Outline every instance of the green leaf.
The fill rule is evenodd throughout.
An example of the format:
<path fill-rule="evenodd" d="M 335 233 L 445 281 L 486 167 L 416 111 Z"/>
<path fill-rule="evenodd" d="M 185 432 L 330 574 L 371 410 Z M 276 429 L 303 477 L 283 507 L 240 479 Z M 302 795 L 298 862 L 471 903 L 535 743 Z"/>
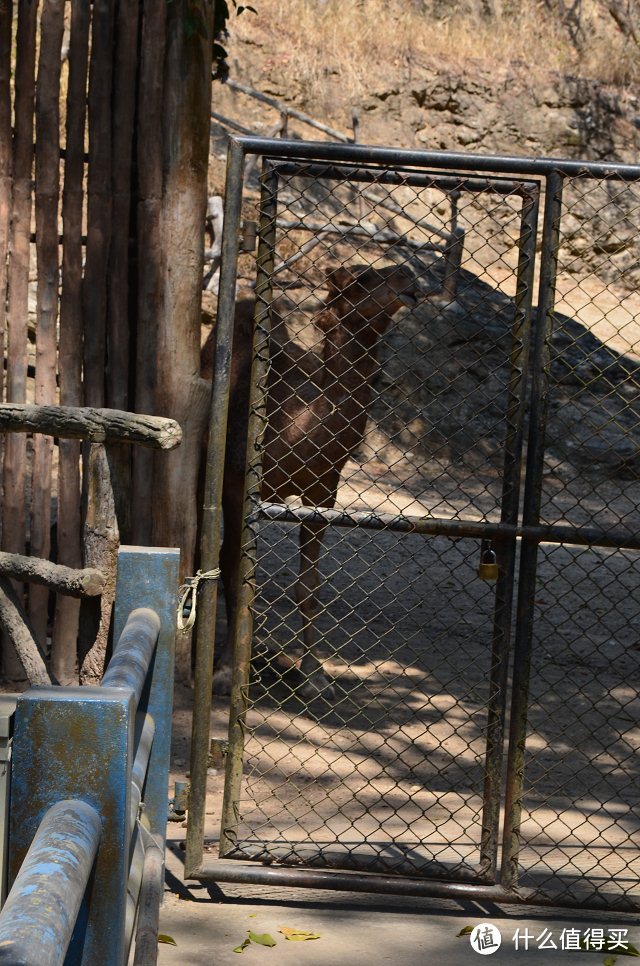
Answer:
<path fill-rule="evenodd" d="M 276 945 L 276 942 L 271 935 L 267 933 L 261 934 L 256 934 L 249 930 L 248 934 L 251 941 L 257 944 L 268 947 L 272 947 Z"/>
<path fill-rule="evenodd" d="M 164 934 L 158 934 L 157 939 L 158 943 L 169 944 L 177 947 L 177 942 L 171 936 Z"/>
<path fill-rule="evenodd" d="M 233 949 L 233 952 L 238 953 L 242 953 L 247 946 L 250 945 L 251 941 L 249 938 L 246 938 L 241 945 L 238 946 Z"/>
<path fill-rule="evenodd" d="M 615 966 L 616 961 L 616 957 L 608 956 L 610 957 L 606 957 L 603 961 L 603 966 Z"/>
<path fill-rule="evenodd" d="M 474 926 L 464 926 L 456 936 L 458 937 L 467 936 L 471 934 L 473 932 Z"/>

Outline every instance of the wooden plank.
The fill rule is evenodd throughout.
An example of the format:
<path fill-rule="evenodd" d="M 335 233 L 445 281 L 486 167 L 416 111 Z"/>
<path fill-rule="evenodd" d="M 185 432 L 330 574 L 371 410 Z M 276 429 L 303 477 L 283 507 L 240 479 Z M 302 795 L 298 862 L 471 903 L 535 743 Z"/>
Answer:
<path fill-rule="evenodd" d="M 12 402 L 24 403 L 26 399 L 28 354 L 28 287 L 29 283 L 34 117 L 36 39 L 38 0 L 18 0 L 18 13 L 14 91 L 13 186 L 11 211 L 10 254 L 8 273 L 7 399 Z M 23 553 L 26 545 L 27 446 L 25 436 L 13 435 L 6 439 L 3 472 L 4 494 L 2 509 L 3 522 L 2 529 L 3 548 L 11 552 Z M 24 673 L 12 647 L 3 648 L 3 670 L 8 679 L 18 679 Z"/>
<path fill-rule="evenodd" d="M 138 101 L 138 133 L 137 154 L 139 193 L 137 210 L 138 256 L 135 409 L 139 412 L 154 412 L 155 366 L 149 363 L 156 358 L 156 319 L 164 314 L 163 285 L 165 257 L 162 232 L 162 196 L 163 174 L 162 147 L 163 71 L 166 34 L 166 8 L 152 0 L 145 0 L 143 8 L 140 74 Z M 153 474 L 153 455 L 137 448 L 133 454 L 132 519 L 132 541 L 139 545 L 150 545 L 152 534 L 152 502 L 148 497 Z"/>
<path fill-rule="evenodd" d="M 63 226 L 62 285 L 60 305 L 60 326 L 58 358 L 60 398 L 61 405 L 76 407 L 82 406 L 82 259 L 83 255 L 82 228 L 84 189 L 84 145 L 90 16 L 90 0 L 72 0 L 69 43 L 69 67 L 66 108 L 66 135 L 62 213 Z M 75 569 L 82 565 L 80 443 L 61 439 L 59 445 L 58 502 L 58 562 Z M 62 685 L 77 683 L 77 646 L 80 606 L 78 600 L 60 595 L 56 600 L 51 657 L 52 672 Z"/>
<path fill-rule="evenodd" d="M 58 218 L 60 167 L 59 154 L 61 51 L 64 26 L 64 0 L 43 0 L 41 19 L 36 101 L 36 178 L 35 201 L 37 271 L 37 310 L 35 400 L 37 405 L 56 404 L 56 367 L 59 269 Z M 33 455 L 30 542 L 32 556 L 48 559 L 51 549 L 51 498 L 53 439 L 37 434 L 34 438 Z M 49 593 L 47 587 L 31 587 L 29 594 L 29 618 L 40 645 L 46 650 Z"/>
<path fill-rule="evenodd" d="M 0 432 L 15 433 L 42 433 L 57 437 L 86 440 L 97 443 L 108 442 L 127 442 L 162 450 L 171 450 L 180 445 L 182 435 L 180 426 L 175 420 L 108 409 L 98 409 L 55 406 L 16 405 L 9 403 L 0 404 Z"/>
<path fill-rule="evenodd" d="M 93 6 L 88 105 L 89 127 L 89 161 L 87 191 L 87 240 L 84 281 L 82 295 L 84 326 L 84 392 L 86 406 L 103 406 L 105 399 L 107 277 L 112 220 L 111 189 L 111 161 L 112 153 L 111 130 L 111 108 L 114 6 L 112 0 L 95 0 Z"/>
<path fill-rule="evenodd" d="M 7 279 L 7 264 L 12 186 L 12 164 L 11 97 L 10 81 L 11 77 L 11 52 L 13 0 L 0 0 L 0 352 L 4 359 L 4 353 L 6 330 L 6 310 L 5 306 Z M 0 402 L 4 397 L 4 364 L 0 369 Z M 0 463 L 3 456 L 0 449 Z"/>
<path fill-rule="evenodd" d="M 130 270 L 131 200 L 130 191 L 132 180 L 131 173 L 134 124 L 136 109 L 135 91 L 137 82 L 139 2 L 119 4 L 117 15 L 113 94 L 113 138 L 112 183 L 113 211 L 109 274 L 109 293 L 107 323 L 107 347 L 109 363 L 107 374 L 107 404 L 116 409 L 130 409 L 129 391 L 130 343 L 132 332 L 129 315 L 131 302 L 129 286 Z M 111 448 L 110 454 L 116 511 L 121 539 L 127 544 L 131 539 L 131 451 L 126 447 Z"/>

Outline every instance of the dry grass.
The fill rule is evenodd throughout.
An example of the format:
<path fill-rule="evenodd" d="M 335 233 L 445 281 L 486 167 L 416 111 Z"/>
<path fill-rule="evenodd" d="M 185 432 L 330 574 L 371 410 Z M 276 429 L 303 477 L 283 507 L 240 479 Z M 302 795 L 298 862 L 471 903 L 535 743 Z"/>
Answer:
<path fill-rule="evenodd" d="M 543 67 L 622 86 L 640 80 L 640 51 L 632 41 L 626 41 L 595 0 L 584 3 L 580 54 L 557 14 L 552 14 L 540 0 L 522 0 L 517 4 L 505 4 L 505 11 L 490 18 L 457 9 L 455 16 L 436 17 L 420 11 L 410 0 L 295 0 L 257 0 L 258 15 L 245 14 L 231 24 L 233 36 L 263 49 L 265 70 L 276 65 L 279 73 L 317 100 L 322 98 L 329 77 L 338 78 L 344 95 L 354 97 L 377 87 L 391 69 L 405 66 L 416 69 L 428 61 L 444 60 L 452 69 L 461 70 L 476 67 L 503 71 L 512 66 Z"/>

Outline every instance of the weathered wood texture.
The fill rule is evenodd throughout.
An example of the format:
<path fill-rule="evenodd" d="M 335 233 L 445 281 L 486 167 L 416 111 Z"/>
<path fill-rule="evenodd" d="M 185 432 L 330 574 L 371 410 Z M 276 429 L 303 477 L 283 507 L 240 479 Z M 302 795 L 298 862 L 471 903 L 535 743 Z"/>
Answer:
<path fill-rule="evenodd" d="M 83 227 L 82 220 L 84 189 L 84 136 L 86 117 L 86 94 L 90 16 L 90 0 L 72 0 L 69 30 L 69 67 L 66 104 L 66 135 L 62 210 L 63 230 L 62 279 L 58 360 L 60 399 L 61 405 L 78 407 L 83 403 L 82 378 L 82 241 Z M 58 563 L 74 568 L 82 566 L 80 445 L 77 441 L 60 440 L 58 480 Z M 64 685 L 77 682 L 77 646 L 80 604 L 78 600 L 65 596 L 57 596 L 51 652 L 51 668 L 58 681 Z"/>
<path fill-rule="evenodd" d="M 167 33 L 164 98 L 164 161 L 165 167 L 163 217 L 166 259 L 164 278 L 163 313 L 158 317 L 155 398 L 154 412 L 171 415 L 183 428 L 183 441 L 179 457 L 171 456 L 154 461 L 154 493 L 153 544 L 182 547 L 182 572 L 192 573 L 196 538 L 195 506 L 200 449 L 208 403 L 208 394 L 203 391 L 199 377 L 199 336 L 203 256 L 203 229 L 206 213 L 211 88 L 210 67 L 213 4 L 209 1 L 202 5 L 207 36 L 188 36 L 183 25 L 189 11 L 188 0 L 175 0 L 167 9 Z M 182 678 L 190 676 L 190 642 L 183 638 L 177 655 L 178 671 Z"/>
<path fill-rule="evenodd" d="M 0 0 L 0 345 L 4 358 L 4 351 L 6 332 L 6 308 L 7 262 L 9 234 L 9 221 L 12 191 L 11 114 L 11 53 L 13 0 Z M 4 399 L 4 364 L 0 369 L 0 400 Z"/>
<path fill-rule="evenodd" d="M 0 432 L 21 433 L 37 432 L 68 439 L 82 439 L 97 443 L 108 442 L 120 442 L 135 443 L 159 450 L 172 450 L 180 444 L 182 433 L 179 424 L 170 418 L 143 415 L 109 409 L 97 409 L 56 406 L 17 405 L 6 403 L 0 405 Z"/>
<path fill-rule="evenodd" d="M 193 12 L 190 0 L 158 3 L 153 0 L 0 0 L 0 347 L 7 341 L 5 366 L 0 366 L 0 454 L 3 494 L 0 547 L 8 553 L 55 557 L 60 565 L 77 572 L 94 560 L 112 560 L 119 532 L 140 543 L 181 546 L 184 572 L 192 570 L 196 523 L 196 487 L 201 435 L 208 408 L 208 388 L 199 377 L 200 308 L 209 133 L 212 0 L 203 0 L 203 18 L 194 37 L 185 27 Z M 111 604 L 108 583 L 99 601 L 82 602 L 58 593 L 48 662 L 57 681 L 95 680 L 104 657 Z M 49 643 L 48 590 L 30 582 L 28 594 L 16 583 L 16 600 L 29 599 L 28 637 L 33 627 L 44 652 Z M 30 275 L 38 281 L 35 306 L 29 302 Z M 178 459 L 166 453 L 182 442 Z M 183 664 L 188 665 L 188 641 L 183 649 Z M 28 341 L 35 334 L 35 360 Z M 161 416 L 137 416 L 128 409 Z M 61 140 L 60 116 L 67 121 Z M 68 45 L 68 62 L 60 53 Z"/>
<path fill-rule="evenodd" d="M 138 108 L 138 131 L 137 158 L 139 183 L 137 213 L 138 254 L 136 372 L 135 407 L 138 412 L 153 412 L 154 402 L 155 367 L 148 362 L 156 357 L 156 319 L 163 314 L 163 283 L 165 258 L 162 225 L 163 164 L 162 135 L 163 81 L 166 31 L 166 12 L 155 0 L 144 0 L 142 20 L 142 35 Z M 132 539 L 135 544 L 149 545 L 152 537 L 152 502 L 148 498 L 148 485 L 153 473 L 153 456 L 144 450 L 137 450 L 133 452 Z"/>
<path fill-rule="evenodd" d="M 18 656 L 20 664 L 30 683 L 40 685 L 50 685 L 52 680 L 47 670 L 43 655 L 38 647 L 36 638 L 20 603 L 18 595 L 7 578 L 0 576 L 0 620 L 3 630 Z M 10 672 L 5 672 L 6 676 L 11 680 Z"/>
<path fill-rule="evenodd" d="M 111 616 L 115 593 L 119 537 L 108 458 L 104 446 L 100 444 L 90 444 L 85 458 L 86 490 L 86 502 L 84 532 L 85 562 L 88 567 L 100 570 L 104 577 L 105 583 L 101 596 L 97 598 L 84 600 L 81 607 L 80 634 L 80 682 L 85 685 L 98 684 L 105 669 Z"/>
<path fill-rule="evenodd" d="M 111 146 L 112 114 L 111 110 L 114 6 L 111 0 L 95 0 L 92 7 L 92 30 L 88 102 L 89 156 L 87 190 L 87 239 L 83 299 L 84 337 L 84 389 L 85 403 L 90 406 L 103 406 L 105 402 L 105 378 L 108 263 L 112 221 L 111 186 L 112 157 Z"/>
<path fill-rule="evenodd" d="M 37 79 L 36 112 L 35 200 L 37 279 L 35 401 L 39 405 L 56 403 L 56 373 L 59 265 L 58 236 L 58 214 L 60 171 L 60 153 L 59 134 L 60 122 L 59 93 L 61 70 L 61 51 L 64 22 L 64 0 L 43 0 L 40 30 L 40 47 Z M 31 553 L 37 557 L 48 557 L 51 549 L 51 499 L 53 440 L 37 434 L 34 438 L 31 507 L 30 539 Z M 29 616 L 40 645 L 45 648 L 48 617 L 48 589 L 32 588 L 29 595 Z"/>
<path fill-rule="evenodd" d="M 28 354 L 28 294 L 30 263 L 30 235 L 31 229 L 36 42 L 38 11 L 37 0 L 19 0 L 14 83 L 14 108 L 15 114 L 12 165 L 12 192 L 10 236 L 11 257 L 8 266 L 7 400 L 20 403 L 26 401 Z M 3 473 L 3 547 L 12 552 L 25 552 L 27 533 L 27 508 L 24 503 L 27 484 L 27 446 L 25 437 L 11 436 L 5 442 Z M 10 639 L 3 648 L 2 668 L 7 677 L 14 680 L 22 676 L 22 663 L 18 662 L 14 651 L 16 640 L 9 635 Z"/>
<path fill-rule="evenodd" d="M 0 551 L 0 575 L 13 578 L 20 581 L 44 585 L 59 593 L 76 598 L 100 595 L 105 587 L 105 577 L 98 569 L 88 568 L 76 570 L 31 556 L 15 555 Z"/>

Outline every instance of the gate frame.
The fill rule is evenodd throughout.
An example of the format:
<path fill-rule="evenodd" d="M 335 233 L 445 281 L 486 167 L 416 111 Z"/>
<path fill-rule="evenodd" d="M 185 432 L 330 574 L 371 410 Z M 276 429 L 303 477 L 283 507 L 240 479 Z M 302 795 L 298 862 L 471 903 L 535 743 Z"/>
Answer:
<path fill-rule="evenodd" d="M 249 137 L 229 138 L 223 246 L 218 314 L 218 347 L 212 387 L 205 506 L 216 528 L 204 528 L 203 567 L 209 570 L 218 566 L 220 543 L 220 511 L 228 403 L 229 375 L 245 156 L 262 156 L 264 161 L 275 160 L 350 163 L 371 169 L 376 165 L 415 174 L 415 167 L 423 174 L 428 167 L 454 176 L 457 172 L 523 176 L 539 180 L 545 191 L 535 340 L 528 372 L 533 372 L 528 448 L 535 455 L 527 460 L 523 520 L 518 523 L 517 506 L 511 520 L 498 523 L 404 519 L 406 528 L 418 533 L 445 533 L 450 536 L 490 537 L 502 541 L 513 563 L 518 540 L 522 545 L 514 647 L 518 684 L 512 691 L 502 862 L 499 883 L 479 884 L 342 871 L 264 866 L 232 860 L 204 860 L 204 822 L 216 600 L 212 591 L 198 623 L 196 651 L 196 686 L 191 761 L 192 779 L 184 877 L 205 881 L 269 884 L 387 894 L 486 899 L 511 903 L 532 902 L 533 892 L 518 887 L 519 826 L 524 786 L 524 765 L 534 598 L 530 591 L 536 575 L 538 545 L 543 542 L 640 550 L 640 535 L 629 530 L 540 523 L 540 485 L 545 447 L 551 337 L 555 308 L 555 285 L 563 185 L 565 177 L 638 181 L 640 168 L 635 165 L 493 155 L 475 155 Z M 305 513 L 321 514 L 323 520 L 347 526 L 368 515 L 336 511 L 302 510 L 265 505 L 268 517 L 299 521 Z M 249 654 L 244 651 L 235 660 L 231 705 L 247 710 Z M 261 306 L 260 269 L 259 262 L 255 321 L 258 331 L 268 325 L 269 304 Z M 229 767 L 224 796 L 230 778 L 239 783 L 243 764 L 236 759 Z M 568 900 L 535 896 L 536 905 L 576 905 Z M 243 714 L 236 713 L 230 725 L 230 735 L 244 733 Z M 226 800 L 223 813 L 237 817 L 237 802 Z"/>

